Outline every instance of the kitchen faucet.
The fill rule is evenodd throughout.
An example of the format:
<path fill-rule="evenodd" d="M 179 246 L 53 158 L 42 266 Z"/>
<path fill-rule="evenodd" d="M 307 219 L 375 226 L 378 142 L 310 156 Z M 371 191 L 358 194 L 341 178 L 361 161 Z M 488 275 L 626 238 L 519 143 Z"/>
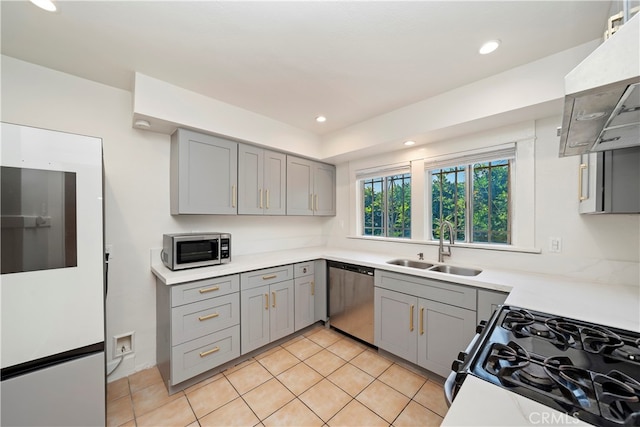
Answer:
<path fill-rule="evenodd" d="M 443 262 L 444 256 L 451 256 L 451 247 L 454 243 L 454 236 L 453 225 L 449 221 L 443 220 L 440 226 L 439 245 L 438 258 L 438 262 Z M 445 253 L 444 248 L 443 240 L 444 234 L 444 228 L 446 224 L 449 230 L 449 245 L 447 246 L 447 250 Z"/>

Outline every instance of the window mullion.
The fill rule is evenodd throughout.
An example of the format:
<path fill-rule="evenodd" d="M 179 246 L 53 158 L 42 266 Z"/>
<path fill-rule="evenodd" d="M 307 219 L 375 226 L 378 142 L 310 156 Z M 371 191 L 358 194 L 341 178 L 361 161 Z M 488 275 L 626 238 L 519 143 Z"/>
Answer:
<path fill-rule="evenodd" d="M 473 169 L 473 165 L 466 165 L 467 180 L 465 188 L 466 194 L 466 202 L 465 211 L 467 216 L 467 220 L 465 226 L 466 242 L 473 242 L 473 216 L 474 212 L 473 205 L 473 186 L 474 180 Z"/>

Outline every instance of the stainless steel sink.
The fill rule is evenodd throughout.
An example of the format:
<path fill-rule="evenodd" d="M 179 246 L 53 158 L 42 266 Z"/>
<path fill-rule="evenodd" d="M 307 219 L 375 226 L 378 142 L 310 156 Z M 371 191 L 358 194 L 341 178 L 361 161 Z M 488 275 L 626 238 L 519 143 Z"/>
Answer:
<path fill-rule="evenodd" d="M 467 276 L 475 276 L 481 273 L 482 270 L 470 268 L 460 267 L 448 265 L 436 265 L 428 269 L 430 271 L 443 273 L 456 275 Z"/>
<path fill-rule="evenodd" d="M 427 269 L 434 266 L 433 264 L 425 262 L 420 261 L 416 261 L 408 259 L 394 259 L 386 262 L 389 264 L 408 267 L 420 269 Z"/>

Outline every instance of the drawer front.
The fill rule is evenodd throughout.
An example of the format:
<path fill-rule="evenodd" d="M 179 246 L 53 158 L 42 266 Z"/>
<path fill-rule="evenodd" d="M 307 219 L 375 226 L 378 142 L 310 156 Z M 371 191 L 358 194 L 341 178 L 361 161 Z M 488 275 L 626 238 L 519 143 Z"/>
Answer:
<path fill-rule="evenodd" d="M 308 261 L 310 262 L 306 262 L 294 264 L 294 277 L 296 278 L 311 275 L 315 274 L 314 273 L 314 269 L 315 261 Z"/>
<path fill-rule="evenodd" d="M 241 274 L 241 290 L 247 290 L 261 286 L 293 279 L 293 266 L 291 265 L 277 267 L 254 271 Z"/>
<path fill-rule="evenodd" d="M 460 307 L 475 311 L 476 309 L 477 293 L 475 288 L 469 287 L 448 282 L 419 277 L 377 270 L 375 282 L 377 286 L 391 290 L 405 293 L 430 300 Z"/>
<path fill-rule="evenodd" d="M 236 358 L 240 356 L 240 327 L 237 325 L 203 337 L 174 347 L 172 348 L 171 365 L 171 384 L 175 385 L 179 383 Z"/>
<path fill-rule="evenodd" d="M 210 334 L 237 324 L 239 323 L 240 313 L 239 292 L 195 303 L 185 305 L 172 309 L 172 344 L 173 346 Z"/>
<path fill-rule="evenodd" d="M 180 285 L 175 285 L 171 287 L 171 306 L 174 307 L 213 298 L 235 292 L 239 291 L 239 275 L 226 276 L 203 280 Z"/>

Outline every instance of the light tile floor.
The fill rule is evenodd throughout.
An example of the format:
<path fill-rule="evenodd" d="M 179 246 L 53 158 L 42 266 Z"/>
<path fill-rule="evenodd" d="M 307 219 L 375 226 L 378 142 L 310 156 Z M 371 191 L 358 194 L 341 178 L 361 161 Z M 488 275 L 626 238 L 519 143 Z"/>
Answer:
<path fill-rule="evenodd" d="M 441 385 L 409 370 L 379 355 L 371 349 L 337 332 L 318 326 L 305 333 L 178 393 L 169 396 L 156 367 L 148 369 L 110 383 L 107 388 L 107 425 L 112 426 L 186 426 L 190 427 L 227 426 L 396 426 L 439 426 L 447 410 Z"/>

